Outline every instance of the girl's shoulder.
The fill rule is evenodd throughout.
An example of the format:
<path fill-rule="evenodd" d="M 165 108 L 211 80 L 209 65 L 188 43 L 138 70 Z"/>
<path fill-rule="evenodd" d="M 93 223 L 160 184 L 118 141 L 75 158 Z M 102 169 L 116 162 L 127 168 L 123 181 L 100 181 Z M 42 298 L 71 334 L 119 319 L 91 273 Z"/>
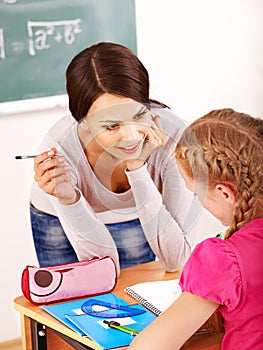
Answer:
<path fill-rule="evenodd" d="M 232 310 L 237 305 L 241 295 L 243 286 L 242 281 L 242 277 L 238 259 L 235 253 L 227 242 L 219 238 L 208 238 L 196 246 L 191 255 L 183 270 L 180 282 L 183 290 L 187 291 L 200 296 L 214 301 L 219 304 L 228 306 L 228 311 Z"/>
<path fill-rule="evenodd" d="M 197 244 L 192 253 L 192 259 L 201 259 L 202 261 L 208 268 L 209 265 L 211 269 L 214 264 L 214 269 L 217 269 L 218 266 L 227 263 L 232 264 L 233 260 L 237 260 L 231 246 L 230 246 L 227 241 L 217 237 L 213 237 L 206 239 L 198 244 Z"/>

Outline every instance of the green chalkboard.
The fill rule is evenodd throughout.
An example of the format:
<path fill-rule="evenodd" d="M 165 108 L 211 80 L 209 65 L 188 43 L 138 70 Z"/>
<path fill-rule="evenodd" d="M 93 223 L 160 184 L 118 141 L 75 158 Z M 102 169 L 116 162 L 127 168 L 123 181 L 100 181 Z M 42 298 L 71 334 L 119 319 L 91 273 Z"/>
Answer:
<path fill-rule="evenodd" d="M 134 0 L 0 0 L 0 102 L 6 102 L 65 94 L 65 70 L 70 61 L 78 52 L 94 43 L 102 41 L 110 41 L 122 44 L 130 48 L 136 54 L 136 38 L 135 5 Z"/>

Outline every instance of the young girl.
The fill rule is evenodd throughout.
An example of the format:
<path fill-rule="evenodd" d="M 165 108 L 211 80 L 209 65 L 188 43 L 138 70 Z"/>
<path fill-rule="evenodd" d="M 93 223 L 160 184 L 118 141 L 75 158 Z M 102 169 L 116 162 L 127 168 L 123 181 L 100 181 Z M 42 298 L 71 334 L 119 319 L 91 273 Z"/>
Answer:
<path fill-rule="evenodd" d="M 134 340 L 130 349 L 135 350 L 179 349 L 194 332 L 217 310 L 223 315 L 225 326 L 225 335 L 222 342 L 221 350 L 263 350 L 263 257 L 262 253 L 263 241 L 263 121 L 231 109 L 213 110 L 189 126 L 182 136 L 176 149 L 176 155 L 180 171 L 188 188 L 198 196 L 208 210 L 225 225 L 229 226 L 224 238 L 210 238 L 197 245 L 183 270 L 180 280 L 183 293 L 166 311 Z"/>
<path fill-rule="evenodd" d="M 164 104 L 149 99 L 149 81 L 148 72 L 135 54 L 123 45 L 106 42 L 93 45 L 77 54 L 70 63 L 66 72 L 66 80 L 71 116 L 64 117 L 54 125 L 44 138 L 34 164 L 35 178 L 31 195 L 31 221 L 35 246 L 40 266 L 59 264 L 106 255 L 112 256 L 118 269 L 154 260 L 157 256 L 168 271 L 173 271 L 181 267 L 189 256 L 194 236 L 194 222 L 198 216 L 202 206 L 196 206 L 196 211 L 190 210 L 194 197 L 181 180 L 173 154 L 184 125 Z"/>

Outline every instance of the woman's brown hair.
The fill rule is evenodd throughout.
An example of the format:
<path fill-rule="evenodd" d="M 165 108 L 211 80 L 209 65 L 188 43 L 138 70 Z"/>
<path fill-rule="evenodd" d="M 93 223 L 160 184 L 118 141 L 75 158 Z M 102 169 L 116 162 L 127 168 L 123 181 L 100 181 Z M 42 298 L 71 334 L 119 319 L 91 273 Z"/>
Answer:
<path fill-rule="evenodd" d="M 69 64 L 66 71 L 66 87 L 69 98 L 69 108 L 72 115 L 78 122 L 87 115 L 89 109 L 94 101 L 100 96 L 105 93 L 113 94 L 133 99 L 138 102 L 149 106 L 153 104 L 160 107 L 168 107 L 157 101 L 149 99 L 149 78 L 147 70 L 135 54 L 131 50 L 124 46 L 119 44 L 108 42 L 101 42 L 85 49 L 76 55 Z"/>
<path fill-rule="evenodd" d="M 232 109 L 226 108 L 227 109 L 214 110 L 194 122 L 186 129 L 181 138 L 176 149 L 176 156 L 179 166 L 183 168 L 187 175 L 193 179 L 199 184 L 205 185 L 206 180 L 208 188 L 214 186 L 218 183 L 224 183 L 234 191 L 237 200 L 237 204 L 233 221 L 228 229 L 226 233 L 225 238 L 229 237 L 246 223 L 263 215 L 263 119 L 254 118 L 247 114 L 237 112 Z"/>

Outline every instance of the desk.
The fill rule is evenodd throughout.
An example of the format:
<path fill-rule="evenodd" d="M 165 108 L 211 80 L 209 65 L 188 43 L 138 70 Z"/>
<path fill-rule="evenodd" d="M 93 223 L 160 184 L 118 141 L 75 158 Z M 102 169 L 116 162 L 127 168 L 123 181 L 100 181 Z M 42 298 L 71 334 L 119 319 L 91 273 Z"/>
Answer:
<path fill-rule="evenodd" d="M 102 350 L 94 342 L 87 338 L 82 337 L 54 318 L 43 310 L 38 306 L 31 303 L 23 296 L 19 296 L 14 301 L 14 307 L 20 313 L 20 317 L 22 334 L 22 350 L 53 350 L 57 349 L 62 350 L 70 350 L 75 349 L 80 350 L 89 349 Z M 130 285 L 142 282 L 149 281 L 169 280 L 180 277 L 178 272 L 170 273 L 165 273 L 159 262 L 157 261 L 140 265 L 122 270 L 113 293 L 130 303 L 134 303 L 134 299 L 124 292 L 124 288 Z M 193 335 L 182 348 L 184 350 L 220 350 L 220 344 L 222 337 L 222 333 L 212 333 L 212 334 Z"/>

